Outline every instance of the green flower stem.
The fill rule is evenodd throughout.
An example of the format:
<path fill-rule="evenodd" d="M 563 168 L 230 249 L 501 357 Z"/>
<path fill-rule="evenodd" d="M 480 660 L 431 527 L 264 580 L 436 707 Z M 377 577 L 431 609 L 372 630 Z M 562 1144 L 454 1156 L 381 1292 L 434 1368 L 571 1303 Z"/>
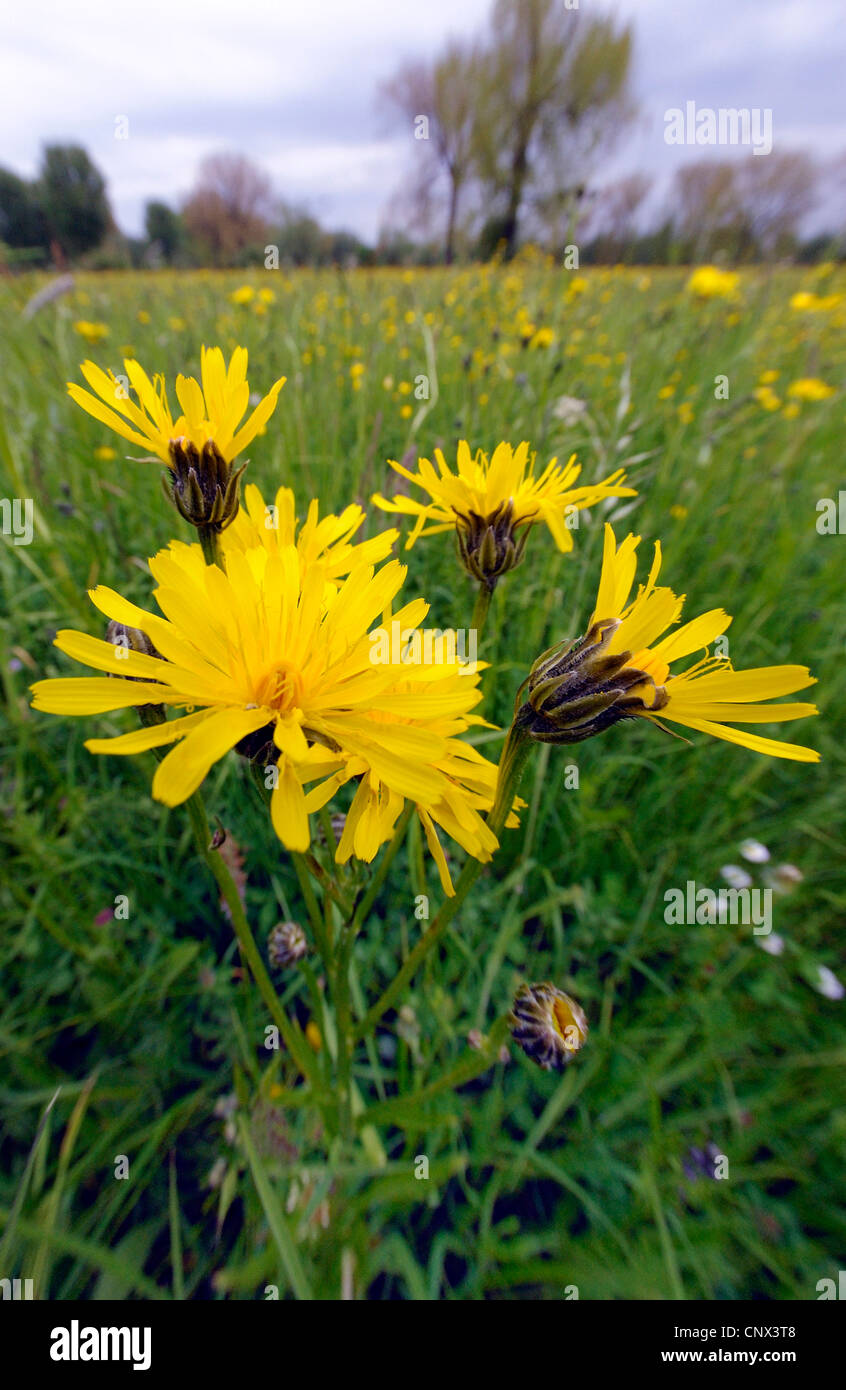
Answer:
<path fill-rule="evenodd" d="M 396 1001 L 425 958 L 441 939 L 481 873 L 483 865 L 475 858 L 469 857 L 456 885 L 455 895 L 445 901 L 432 923 L 413 948 L 399 972 L 380 998 L 368 1012 L 356 1031 L 356 1036 L 360 1037 L 372 1031 L 380 1018 Z M 494 804 L 487 818 L 487 823 L 496 836 L 500 836 L 509 812 L 533 742 L 525 729 L 515 723 L 509 731 L 500 761 L 497 788 Z"/>
<path fill-rule="evenodd" d="M 288 1050 L 302 1073 L 307 1077 L 317 1094 L 322 1090 L 316 1059 L 298 1026 L 290 1021 L 283 1009 L 260 955 L 246 917 L 236 885 L 226 864 L 218 851 L 210 849 L 210 835 L 205 806 L 198 791 L 186 802 L 198 852 L 214 877 L 229 911 L 232 923 L 241 953 Z"/>
<path fill-rule="evenodd" d="M 225 572 L 225 566 L 219 541 L 219 533 L 215 526 L 198 526 L 196 529 L 206 563 L 216 565 Z"/>
<path fill-rule="evenodd" d="M 471 620 L 471 631 L 475 630 L 479 639 L 481 637 L 491 602 L 493 591 L 486 582 L 482 582 L 479 587 Z"/>
<path fill-rule="evenodd" d="M 403 811 L 391 841 L 381 858 L 379 865 L 367 890 L 360 900 L 350 921 L 342 928 L 336 953 L 333 986 L 337 1032 L 337 1062 L 339 1126 L 342 1135 L 350 1135 L 353 1118 L 353 1103 L 351 1077 L 353 1034 L 350 995 L 350 971 L 354 942 L 375 901 L 395 856 L 404 839 L 414 808 L 410 803 Z"/>
<path fill-rule="evenodd" d="M 328 972 L 331 962 L 331 946 L 328 940 L 322 913 L 315 894 L 306 858 L 298 852 L 292 852 L 291 857 L 306 907 L 318 951 Z"/>

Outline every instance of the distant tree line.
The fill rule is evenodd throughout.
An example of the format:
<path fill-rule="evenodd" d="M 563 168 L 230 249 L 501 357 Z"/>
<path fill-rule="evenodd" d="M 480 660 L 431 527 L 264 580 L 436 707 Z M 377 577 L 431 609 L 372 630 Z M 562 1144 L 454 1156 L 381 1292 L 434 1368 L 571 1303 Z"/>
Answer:
<path fill-rule="evenodd" d="M 825 166 L 802 150 L 692 161 L 677 170 L 668 198 L 655 202 L 652 179 L 636 173 L 604 185 L 599 182 L 606 156 L 636 113 L 630 86 L 633 29 L 601 13 L 582 14 L 575 0 L 495 0 L 485 31 L 471 40 L 452 40 L 431 60 L 405 63 L 379 93 L 381 105 L 407 131 L 409 170 L 376 244 L 370 247 L 350 231 L 328 231 L 306 210 L 278 200 L 265 173 L 240 153 L 217 153 L 201 162 L 193 189 L 178 209 L 156 199 L 146 205 L 143 237 L 125 237 L 114 223 L 102 174 L 78 145 L 47 145 L 37 178 L 30 182 L 0 168 L 0 264 L 112 267 L 380 264 L 427 264 L 514 255 L 522 241 L 532 241 L 557 257 L 575 245 L 579 263 L 687 263 L 718 258 L 734 261 L 846 258 L 846 226 L 803 242 L 801 230 L 823 192 L 846 194 L 846 156 Z"/>

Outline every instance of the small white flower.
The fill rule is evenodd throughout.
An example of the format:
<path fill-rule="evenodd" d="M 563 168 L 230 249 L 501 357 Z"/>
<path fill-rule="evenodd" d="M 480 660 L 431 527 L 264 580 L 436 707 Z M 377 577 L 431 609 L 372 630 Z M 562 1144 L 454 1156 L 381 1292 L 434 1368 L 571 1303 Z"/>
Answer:
<path fill-rule="evenodd" d="M 823 996 L 836 1001 L 842 999 L 846 993 L 846 989 L 827 966 L 818 966 L 818 975 L 815 987 Z"/>
<path fill-rule="evenodd" d="M 771 887 L 776 891 L 782 893 L 788 893 L 797 885 L 803 881 L 803 875 L 800 869 L 794 865 L 788 863 L 778 865 L 766 871 L 764 876 L 767 886 Z"/>
<path fill-rule="evenodd" d="M 730 886 L 735 889 L 741 889 L 750 887 L 753 881 L 751 875 L 743 868 L 739 866 L 729 864 L 722 867 L 720 871 L 721 875 Z"/>
<path fill-rule="evenodd" d="M 552 414 L 566 425 L 575 424 L 586 412 L 587 408 L 586 401 L 563 394 L 555 403 L 552 409 Z"/>
<path fill-rule="evenodd" d="M 758 936 L 754 937 L 757 945 L 766 952 L 774 956 L 779 956 L 783 954 L 785 943 L 783 938 L 775 933 L 764 937 Z"/>
<path fill-rule="evenodd" d="M 749 862 L 754 863 L 766 863 L 770 858 L 770 853 L 767 847 L 760 842 L 750 838 L 742 841 L 739 847 L 741 855 Z"/>

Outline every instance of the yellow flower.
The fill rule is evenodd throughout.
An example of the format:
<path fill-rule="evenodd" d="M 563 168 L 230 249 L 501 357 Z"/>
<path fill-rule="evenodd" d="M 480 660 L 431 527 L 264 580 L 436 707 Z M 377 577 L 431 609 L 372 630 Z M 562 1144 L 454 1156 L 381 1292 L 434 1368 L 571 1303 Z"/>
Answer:
<path fill-rule="evenodd" d="M 173 419 L 163 377 L 157 375 L 152 382 L 137 360 L 124 360 L 124 372 L 139 401 L 135 404 L 119 380 L 90 361 L 83 362 L 81 370 L 94 394 L 75 383 L 68 383 L 68 392 L 74 401 L 95 418 L 132 443 L 147 450 L 169 465 L 171 443 L 187 442 L 201 452 L 208 442 L 230 463 L 264 427 L 275 409 L 277 396 L 286 379 L 280 377 L 246 421 L 238 427 L 249 403 L 250 393 L 246 375 L 248 356 L 246 348 L 235 348 L 227 369 L 221 348 L 201 349 L 201 385 L 193 378 L 178 375 L 175 389 L 182 413 Z"/>
<path fill-rule="evenodd" d="M 834 394 L 834 388 L 828 385 L 818 378 L 802 378 L 794 382 L 788 387 L 787 394 L 794 399 L 811 402 L 817 402 L 827 399 Z"/>
<path fill-rule="evenodd" d="M 686 290 L 699 299 L 723 298 L 730 299 L 735 297 L 740 279 L 738 273 L 721 270 L 711 264 L 697 268 L 687 281 Z"/>
<path fill-rule="evenodd" d="M 789 301 L 791 309 L 798 312 L 822 313 L 831 311 L 839 305 L 843 297 L 839 294 L 820 296 L 810 292 L 802 291 L 794 294 Z"/>
<path fill-rule="evenodd" d="M 391 460 L 391 468 L 430 495 L 426 502 L 395 495 L 391 502 L 378 493 L 371 500 L 384 511 L 417 517 L 405 547 L 410 550 L 419 536 L 457 530 L 459 543 L 472 552 L 486 545 L 485 534 L 496 533 L 492 544 L 521 549 L 532 525 L 544 521 L 561 551 L 568 552 L 574 545 L 569 521 L 577 512 L 609 497 L 636 496 L 635 489 L 624 487 L 625 471 L 617 470 L 600 484 L 575 486 L 581 471 L 574 454 L 562 468 L 554 457 L 540 474 L 535 474 L 535 456 L 524 441 L 516 448 L 505 442 L 498 444 L 491 457 L 479 450 L 473 455 L 466 440 L 458 444 L 456 473 L 451 472 L 440 449 L 434 450 L 439 472 L 428 459 L 419 458 L 419 473 L 412 473 L 401 464 Z M 495 569 L 504 557 L 495 556 Z"/>
<path fill-rule="evenodd" d="M 692 404 L 688 401 L 683 401 L 677 408 L 677 414 L 680 423 L 684 425 L 690 424 L 694 418 L 694 410 Z"/>
<path fill-rule="evenodd" d="M 396 529 L 389 529 L 371 538 L 355 543 L 352 538 L 365 521 L 365 512 L 358 504 L 350 504 L 340 515 L 328 514 L 319 520 L 319 500 L 310 501 L 305 522 L 298 528 L 294 492 L 286 487 L 279 487 L 272 506 L 266 505 L 258 487 L 250 483 L 245 489 L 243 505 L 233 523 L 220 537 L 224 558 L 231 551 L 247 551 L 259 546 L 274 555 L 295 545 L 303 575 L 310 566 L 319 563 L 325 568 L 327 582 L 337 585 L 355 566 L 379 564 L 388 557 L 399 534 Z"/>
<path fill-rule="evenodd" d="M 106 462 L 114 460 L 117 456 L 117 451 L 110 446 L 100 446 L 94 450 L 94 457 L 97 461 Z"/>
<path fill-rule="evenodd" d="M 778 370 L 773 369 L 769 369 L 761 373 L 759 380 L 759 385 L 771 385 L 778 379 L 780 374 Z"/>
<path fill-rule="evenodd" d="M 429 609 L 420 598 L 392 612 L 406 569 L 395 560 L 379 569 L 357 563 L 337 590 L 329 583 L 327 567 L 317 563 L 303 570 L 294 546 L 227 551 L 227 572 L 205 562 L 198 547 L 178 543 L 149 560 L 162 617 L 150 614 L 102 585 L 91 592 L 92 603 L 109 618 L 144 635 L 154 654 L 68 630 L 56 634 L 57 648 L 107 676 L 43 680 L 33 686 L 34 708 L 54 713 L 84 715 L 150 705 L 183 711 L 181 716 L 113 738 L 88 740 L 90 752 L 131 754 L 175 744 L 159 764 L 153 780 L 153 797 L 172 807 L 192 796 L 214 764 L 233 748 L 277 766 L 270 810 L 275 832 L 288 849 L 303 851 L 310 845 L 309 813 L 319 811 L 346 782 L 358 781 L 335 858 L 342 864 L 352 855 L 369 862 L 393 832 L 406 798 L 415 804 L 447 893 L 453 891 L 437 832 L 438 824 L 475 858 L 487 863 L 498 842 L 479 814 L 493 805 L 497 768 L 456 736 L 482 721 L 470 712 L 480 700 L 479 671 L 462 665 L 447 644 L 429 643 L 429 662 L 382 656 L 386 628 L 411 640 Z"/>
<path fill-rule="evenodd" d="M 255 296 L 255 291 L 251 285 L 243 285 L 231 293 L 229 297 L 230 301 L 235 305 L 244 306 L 250 304 Z"/>
<path fill-rule="evenodd" d="M 769 386 L 760 386 L 753 391 L 753 396 L 763 408 L 769 411 L 775 411 L 781 408 L 782 401 Z"/>
<path fill-rule="evenodd" d="M 103 323 L 84 320 L 79 320 L 74 323 L 74 330 L 84 338 L 90 346 L 94 346 L 107 337 L 109 333 L 108 327 Z"/>
<path fill-rule="evenodd" d="M 264 287 L 259 292 L 259 300 L 265 304 L 271 304 L 275 302 L 276 297 L 274 291 L 268 287 Z"/>
<path fill-rule="evenodd" d="M 660 724 L 664 719 L 768 755 L 804 762 L 819 761 L 816 750 L 774 740 L 737 728 L 733 724 L 765 724 L 797 719 L 818 713 L 814 705 L 803 703 L 768 704 L 763 702 L 806 688 L 816 682 L 805 667 L 786 665 L 736 671 L 728 659 L 709 655 L 708 648 L 730 626 L 731 618 L 723 609 L 714 609 L 676 628 L 684 600 L 667 587 L 656 586 L 662 555 L 658 542 L 648 580 L 631 600 L 640 538 L 629 534 L 618 548 L 612 527 L 606 524 L 603 563 L 597 600 L 587 635 L 574 644 L 564 643 L 539 657 L 527 681 L 528 695 L 514 722 L 540 741 L 567 744 L 581 741 L 626 718 L 644 717 Z M 671 664 L 702 651 L 701 658 L 682 672 L 671 672 Z"/>
<path fill-rule="evenodd" d="M 542 327 L 537 329 L 529 341 L 528 346 L 530 350 L 546 348 L 550 347 L 555 341 L 555 335 L 553 330 L 548 327 Z"/>

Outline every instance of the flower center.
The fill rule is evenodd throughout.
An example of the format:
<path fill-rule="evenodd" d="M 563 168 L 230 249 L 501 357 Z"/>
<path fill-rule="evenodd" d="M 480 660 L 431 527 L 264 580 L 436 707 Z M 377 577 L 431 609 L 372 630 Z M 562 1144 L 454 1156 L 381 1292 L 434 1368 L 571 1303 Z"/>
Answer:
<path fill-rule="evenodd" d="M 283 660 L 274 664 L 258 681 L 256 687 L 256 703 L 263 706 L 269 706 L 280 711 L 287 711 L 302 704 L 303 687 L 300 672 L 290 663 Z"/>

